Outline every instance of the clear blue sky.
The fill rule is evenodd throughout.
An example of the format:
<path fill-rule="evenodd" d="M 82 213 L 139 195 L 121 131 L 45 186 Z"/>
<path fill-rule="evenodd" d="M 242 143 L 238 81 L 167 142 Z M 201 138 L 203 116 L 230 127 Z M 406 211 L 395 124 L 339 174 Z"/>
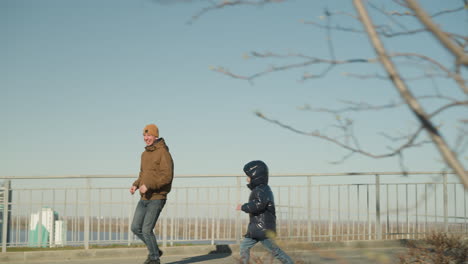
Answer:
<path fill-rule="evenodd" d="M 354 65 L 335 69 L 325 78 L 298 83 L 303 72 L 319 72 L 323 65 L 273 74 L 257 79 L 254 83 L 233 79 L 210 70 L 210 66 L 223 66 L 239 74 L 248 74 L 263 70 L 272 64 L 279 65 L 283 61 L 244 59 L 243 54 L 253 51 L 296 52 L 329 59 L 324 32 L 317 28 L 299 23 L 301 19 L 318 21 L 325 8 L 354 12 L 350 1 L 320 1 L 300 0 L 260 7 L 242 6 L 209 12 L 189 26 L 186 22 L 210 1 L 203 1 L 181 4 L 157 4 L 149 0 L 79 0 L 1 0 L 0 5 L 0 152 L 0 176 L 104 174 L 138 174 L 140 154 L 143 150 L 142 129 L 148 122 L 157 124 L 173 155 L 176 174 L 240 174 L 245 163 L 253 159 L 261 159 L 269 163 L 272 173 L 303 173 L 369 171 L 395 171 L 400 169 L 397 159 L 377 160 L 356 156 L 339 165 L 329 164 L 347 154 L 342 149 L 319 139 L 297 135 L 255 117 L 254 111 L 259 110 L 271 117 L 309 131 L 318 130 L 333 133 L 334 118 L 324 114 L 299 111 L 296 107 L 307 104 L 317 107 L 340 108 L 339 99 L 382 104 L 398 100 L 392 85 L 385 81 L 352 79 L 342 76 L 341 72 L 370 73 L 382 72 L 380 65 Z M 363 147 L 379 153 L 385 152 L 389 143 L 378 132 L 396 133 L 412 131 L 416 122 L 405 107 L 395 111 L 359 114 L 350 116 L 356 120 L 356 131 Z M 415 51 L 434 56 L 444 62 L 453 59 L 432 38 L 423 35 L 388 40 L 387 45 L 392 51 Z M 367 39 L 362 35 L 334 32 L 337 57 L 342 58 L 365 58 L 374 56 Z M 410 170 L 434 170 L 441 169 L 440 158 L 433 145 L 406 152 L 406 164 Z M 417 82 L 417 91 L 433 93 L 436 87 L 454 97 L 466 97 L 449 80 Z M 467 36 L 467 16 L 464 10 L 452 16 L 442 16 L 437 22 Z M 460 124 L 451 121 L 467 116 L 467 112 L 458 110 L 439 117 L 446 129 L 444 134 L 451 145 L 455 144 L 455 127 Z M 463 1 L 433 1 L 424 7 L 432 13 L 443 8 L 459 7 Z M 344 25 L 360 27 L 355 21 L 344 19 Z M 461 160 L 467 165 L 464 155 Z"/>

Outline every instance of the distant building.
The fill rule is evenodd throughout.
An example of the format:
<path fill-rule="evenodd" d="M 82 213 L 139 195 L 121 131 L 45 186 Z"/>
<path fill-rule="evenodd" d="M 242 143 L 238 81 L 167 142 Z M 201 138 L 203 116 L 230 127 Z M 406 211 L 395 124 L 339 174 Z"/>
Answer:
<path fill-rule="evenodd" d="M 43 207 L 38 213 L 31 214 L 30 219 L 30 225 L 28 245 L 32 247 L 46 247 L 61 246 L 65 245 L 66 239 L 66 222 L 59 220 L 58 213 L 47 207 Z"/>
<path fill-rule="evenodd" d="M 67 227 L 67 222 L 62 220 L 56 220 L 55 223 L 55 234 L 54 238 L 55 246 L 64 246 L 66 245 Z"/>

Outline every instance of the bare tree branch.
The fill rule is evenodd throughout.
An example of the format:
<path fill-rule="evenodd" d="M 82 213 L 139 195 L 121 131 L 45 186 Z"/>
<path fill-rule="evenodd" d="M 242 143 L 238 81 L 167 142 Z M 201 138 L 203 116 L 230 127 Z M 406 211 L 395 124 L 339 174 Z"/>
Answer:
<path fill-rule="evenodd" d="M 397 18 L 396 20 L 392 15 L 388 14 L 390 13 L 383 8 L 379 7 L 378 7 L 371 2 L 368 2 L 369 6 L 374 9 L 376 10 L 387 17 L 391 22 L 399 26 L 400 28 L 404 30 L 408 30 L 408 29 L 404 24 L 399 22 Z"/>
<path fill-rule="evenodd" d="M 309 105 L 305 105 L 298 108 L 301 110 L 316 112 L 321 112 L 330 113 L 336 116 L 345 113 L 349 112 L 370 111 L 376 111 L 390 109 L 400 107 L 406 105 L 406 101 L 394 102 L 382 105 L 372 105 L 368 103 L 362 102 L 355 102 L 344 100 L 340 102 L 351 106 L 335 110 L 326 108 L 313 108 Z M 463 106 L 468 106 L 468 101 L 460 101 L 453 98 L 437 95 L 439 96 L 427 96 L 423 96 L 415 97 L 419 100 L 432 99 L 443 99 L 451 102 L 441 107 L 431 114 L 430 113 L 429 118 L 433 118 L 434 116 L 447 109 L 452 107 Z"/>
<path fill-rule="evenodd" d="M 360 108 L 352 108 L 343 110 L 333 111 L 326 109 L 317 109 L 318 112 L 327 112 L 337 116 L 338 123 L 335 127 L 343 131 L 343 140 L 331 137 L 318 131 L 308 132 L 295 128 L 280 121 L 269 118 L 259 111 L 255 112 L 257 116 L 269 122 L 298 134 L 315 137 L 332 143 L 351 152 L 339 159 L 331 163 L 336 164 L 340 163 L 350 158 L 355 154 L 358 154 L 377 159 L 397 156 L 402 159 L 404 150 L 409 148 L 418 147 L 431 143 L 432 141 L 428 140 L 416 141 L 422 131 L 425 131 L 425 126 L 422 124 L 413 132 L 399 138 L 391 137 L 385 134 L 381 134 L 392 141 L 398 141 L 405 140 L 405 142 L 397 147 L 393 148 L 388 147 L 391 151 L 387 153 L 378 154 L 363 150 L 360 145 L 352 130 L 353 122 L 347 118 L 343 122 L 338 113 L 349 111 L 356 111 L 363 110 Z M 463 105 L 468 105 L 468 101 L 456 101 L 441 107 L 429 115 L 429 118 L 432 118 L 446 110 L 453 107 Z M 392 107 L 395 105 L 387 105 L 380 107 L 370 106 L 364 107 L 368 110 L 379 110 Z M 404 167 L 401 159 L 400 161 L 400 166 Z M 399 103 L 402 105 L 405 103 Z"/>
<path fill-rule="evenodd" d="M 446 14 L 454 13 L 457 12 L 462 11 L 466 8 L 464 7 L 461 7 L 457 8 L 445 10 L 444 10 L 437 12 L 429 16 L 433 18 L 439 16 Z M 407 11 L 402 13 L 397 11 L 388 11 L 386 12 L 388 15 L 397 16 L 414 16 L 416 15 L 412 13 Z"/>
<path fill-rule="evenodd" d="M 385 25 L 374 25 L 377 30 L 378 34 L 388 38 L 403 36 L 413 35 L 418 33 L 427 32 L 427 29 L 423 28 L 418 29 L 408 30 L 398 32 L 394 32 L 389 26 Z M 319 23 L 312 21 L 307 21 L 301 20 L 300 22 L 304 24 L 308 24 L 324 29 L 329 29 L 339 31 L 349 32 L 356 33 L 365 34 L 365 31 L 356 28 L 350 27 L 346 27 L 338 25 L 331 26 L 329 25 L 323 25 Z M 445 34 L 458 43 L 462 46 L 462 45 L 467 46 L 468 37 L 454 33 L 449 32 L 445 32 Z"/>
<path fill-rule="evenodd" d="M 300 109 L 305 110 L 330 113 L 335 116 L 336 124 L 332 127 L 340 132 L 335 136 L 330 133 L 324 134 L 318 131 L 308 132 L 296 128 L 277 120 L 271 119 L 257 111 L 256 116 L 296 133 L 319 138 L 332 143 L 348 151 L 342 158 L 334 163 L 339 163 L 357 154 L 375 158 L 395 157 L 399 159 L 401 168 L 405 171 L 403 152 L 407 149 L 424 145 L 432 142 L 438 149 L 446 164 L 458 174 L 467 189 L 468 179 L 466 173 L 452 150 L 448 146 L 439 132 L 440 127 L 432 123 L 433 117 L 450 109 L 458 107 L 466 107 L 468 101 L 463 101 L 445 96 L 445 86 L 442 94 L 437 88 L 434 95 L 414 97 L 404 81 L 417 80 L 424 78 L 431 80 L 435 86 L 434 78 L 449 78 L 454 80 L 464 93 L 468 93 L 467 82 L 462 75 L 462 69 L 466 55 L 464 51 L 468 45 L 468 37 L 454 33 L 443 31 L 437 27 L 431 28 L 423 22 L 424 28 L 410 29 L 403 23 L 404 19 L 398 18 L 404 16 L 412 17 L 420 20 L 425 15 L 428 21 L 432 23 L 432 18 L 460 11 L 464 8 L 458 8 L 443 10 L 431 15 L 419 14 L 407 4 L 417 0 L 393 0 L 393 2 L 409 11 L 398 12 L 394 11 L 390 12 L 369 2 L 370 7 L 378 11 L 390 22 L 389 24 L 373 25 L 361 0 L 353 0 L 359 16 L 345 12 L 332 12 L 325 10 L 323 16 L 318 17 L 325 22 L 301 22 L 325 29 L 328 48 L 328 58 L 320 58 L 296 53 L 280 54 L 269 52 L 252 52 L 245 58 L 267 58 L 285 61 L 278 65 L 272 65 L 265 69 L 252 74 L 244 75 L 236 74 L 223 67 L 211 67 L 211 70 L 227 75 L 233 78 L 246 80 L 252 83 L 254 79 L 276 72 L 311 67 L 315 65 L 323 66 L 314 73 L 303 73 L 302 81 L 310 79 L 324 77 L 339 65 L 361 63 L 381 63 L 386 71 L 387 77 L 379 73 L 371 74 L 367 73 L 361 74 L 345 73 L 346 76 L 361 78 L 375 78 L 391 80 L 399 92 L 402 100 L 382 105 L 374 105 L 361 102 L 357 103 L 344 101 L 348 106 L 337 110 L 318 108 L 314 109 L 307 105 Z M 394 143 L 382 154 L 376 154 L 362 148 L 354 131 L 354 122 L 350 119 L 339 116 L 344 112 L 373 111 L 400 107 L 407 104 L 419 122 L 419 127 L 411 133 L 406 134 L 398 133 L 398 137 L 382 134 Z M 448 48 L 457 58 L 457 63 L 452 66 L 447 66 L 428 56 L 415 53 L 404 52 L 388 54 L 378 36 L 389 38 L 401 36 L 411 36 L 422 32 L 427 32 L 431 34 L 440 33 L 442 37 L 441 44 L 444 40 L 457 49 L 453 51 Z M 336 59 L 331 33 L 335 30 L 367 34 L 377 53 L 377 58 L 368 58 Z M 287 0 L 215 0 L 211 0 L 212 5 L 205 8 L 192 17 L 192 22 L 207 12 L 217 9 L 239 5 L 259 6 L 275 2 L 282 2 Z M 346 16 L 363 24 L 365 30 L 346 25 L 342 26 L 333 24 L 331 20 L 337 16 Z M 432 113 L 427 114 L 419 103 L 426 99 L 438 99 L 437 103 L 446 100 L 450 101 L 435 110 L 431 109 Z M 409 65 L 413 68 L 403 76 L 398 73 L 391 59 L 395 60 L 400 65 Z M 458 153 L 461 145 L 466 146 L 466 130 L 461 130 L 455 149 Z M 431 140 L 419 139 L 422 131 L 427 131 Z M 467 119 L 461 119 L 459 124 L 464 125 L 468 123 Z"/>
<path fill-rule="evenodd" d="M 398 25 L 404 31 L 397 32 L 392 29 L 389 25 L 373 25 L 377 30 L 378 34 L 390 38 L 400 36 L 405 36 L 428 31 L 426 28 L 416 29 L 411 30 L 407 29 L 405 25 L 401 23 L 397 20 L 391 17 L 395 15 L 400 16 L 410 16 L 415 17 L 415 14 L 409 11 L 402 13 L 394 11 L 387 11 L 384 9 L 376 6 L 371 2 L 368 3 L 373 8 L 377 10 L 384 15 L 394 24 Z M 363 30 L 351 27 L 345 27 L 338 25 L 331 26 L 330 24 L 324 25 L 316 22 L 300 20 L 305 24 L 310 24 L 323 29 L 329 29 L 333 30 L 357 33 L 366 33 Z M 444 33 L 461 46 L 465 48 L 468 44 L 468 37 L 454 33 L 444 32 Z M 432 17 L 436 17 L 444 14 L 448 14 L 460 11 L 465 9 L 465 7 L 460 7 L 455 9 L 442 10 L 430 16 Z M 352 14 L 345 12 L 326 12 L 327 16 L 340 15 L 340 16 L 344 15 L 352 18 L 358 20 L 357 17 Z M 401 4 L 397 1 L 393 1 L 407 8 L 409 7 L 405 4 Z M 320 16 L 321 20 L 324 16 Z"/>
<path fill-rule="evenodd" d="M 376 32 L 371 20 L 361 0 L 353 0 L 353 2 L 359 15 L 363 25 L 368 33 L 369 37 L 374 48 L 380 59 L 382 64 L 388 73 L 390 78 L 399 92 L 401 96 L 407 103 L 411 110 L 422 124 L 441 154 L 447 164 L 459 177 L 467 190 L 468 188 L 468 175 L 463 166 L 457 158 L 457 157 L 450 149 L 436 127 L 432 123 L 429 119 L 428 116 L 402 80 L 394 65 L 386 53 L 385 49 Z M 412 0 L 407 0 L 407 4 L 411 4 Z M 412 10 L 416 12 L 416 7 Z"/>
<path fill-rule="evenodd" d="M 255 114 L 266 121 L 270 122 L 295 133 L 307 136 L 310 136 L 322 139 L 326 141 L 330 142 L 355 154 L 357 153 L 365 156 L 378 159 L 392 157 L 398 155 L 402 151 L 407 148 L 413 147 L 420 146 L 424 144 L 430 143 L 430 141 L 423 141 L 416 143 L 414 142 L 418 136 L 423 129 L 424 128 L 419 128 L 417 132 L 412 135 L 407 142 L 387 153 L 379 154 L 375 154 L 364 150 L 359 147 L 354 147 L 348 143 L 342 142 L 337 139 L 321 133 L 319 131 L 309 132 L 303 131 L 286 124 L 278 120 L 272 119 L 269 118 L 260 112 L 256 111 Z M 345 137 L 351 137 L 356 144 L 357 142 L 353 134 L 347 133 L 346 132 Z M 348 154 L 344 160 L 352 156 Z M 341 127 L 345 131 L 349 130 L 347 128 Z"/>
<path fill-rule="evenodd" d="M 271 66 L 267 69 L 249 76 L 246 76 L 235 74 L 226 69 L 222 67 L 211 67 L 211 70 L 230 76 L 234 78 L 246 80 L 251 81 L 256 78 L 263 76 L 270 73 L 275 72 L 287 70 L 297 68 L 302 68 L 310 65 L 317 64 L 324 64 L 335 65 L 339 64 L 360 63 L 368 63 L 377 62 L 377 58 L 369 59 L 360 59 L 338 60 L 323 59 L 311 57 L 306 56 L 298 54 L 280 55 L 272 53 L 266 53 L 262 54 L 257 52 L 252 52 L 253 57 L 262 57 L 260 58 L 270 57 L 283 58 L 290 57 L 288 58 L 295 57 L 307 59 L 305 62 L 299 63 L 288 64 L 281 66 Z M 303 76 L 305 77 L 302 79 L 311 78 L 323 77 L 324 73 L 317 75 L 313 75 Z"/>
<path fill-rule="evenodd" d="M 448 69 L 443 65 L 437 61 L 427 56 L 415 53 L 394 53 L 387 55 L 390 57 L 399 57 L 414 58 L 418 58 L 428 62 L 435 66 L 446 74 L 446 77 L 454 79 L 459 86 L 465 94 L 468 94 L 468 87 L 466 84 L 466 80 L 464 80 L 459 72 L 453 72 Z M 381 75 L 367 75 L 345 74 L 348 76 L 352 76 L 364 79 L 366 78 L 370 78 L 389 79 Z M 433 74 L 425 74 L 418 77 L 411 78 L 413 79 L 418 79 L 426 77 L 443 77 Z M 410 78 L 404 78 L 405 80 L 409 80 Z"/>
<path fill-rule="evenodd" d="M 277 3 L 285 1 L 283 0 L 221 0 L 209 7 L 204 8 L 194 15 L 188 23 L 190 24 L 192 23 L 206 13 L 217 9 L 221 9 L 229 6 L 244 5 L 250 5 L 259 6 L 272 3 Z"/>
<path fill-rule="evenodd" d="M 377 25 L 375 26 L 378 30 L 378 34 L 382 35 L 389 38 L 400 36 L 409 35 L 413 35 L 417 33 L 426 32 L 427 30 L 423 28 L 419 29 L 409 30 L 398 32 L 394 32 L 387 26 L 382 25 L 380 26 Z M 326 29 L 348 32 L 365 34 L 365 31 L 358 29 L 350 27 L 345 27 L 338 25 L 333 26 L 327 25 L 323 25 L 319 23 L 311 21 L 300 21 L 304 24 L 308 24 L 313 25 L 319 28 Z"/>
<path fill-rule="evenodd" d="M 421 8 L 416 0 L 405 0 L 408 6 L 414 13 L 422 24 L 438 39 L 441 44 L 445 47 L 456 57 L 457 63 L 463 65 L 468 66 L 468 56 L 461 47 L 451 41 L 451 39 L 434 23 L 426 12 Z"/>
<path fill-rule="evenodd" d="M 344 72 L 346 73 L 343 73 L 344 76 L 356 78 L 361 79 L 378 79 L 386 81 L 388 81 L 388 77 L 383 75 L 377 74 L 359 74 Z M 435 77 L 440 78 L 447 77 L 446 75 L 438 74 L 433 74 L 425 73 L 417 76 L 407 77 L 401 78 L 406 81 L 412 81 L 421 80 L 429 78 L 433 78 Z"/>
<path fill-rule="evenodd" d="M 436 66 L 441 70 L 445 72 L 448 76 L 449 77 L 454 79 L 460 87 L 465 94 L 468 94 L 468 88 L 466 85 L 466 81 L 462 78 L 460 73 L 454 73 L 449 70 L 440 63 L 433 59 L 429 57 L 420 54 L 414 53 L 395 53 L 390 55 L 391 56 L 402 56 L 411 58 L 412 57 L 416 57 L 424 60 L 427 61 Z"/>
<path fill-rule="evenodd" d="M 269 74 L 269 73 L 305 67 L 315 64 L 330 64 L 323 72 L 316 74 L 305 73 L 302 77 L 302 81 L 314 78 L 319 78 L 324 76 L 336 65 L 356 63 L 374 63 L 378 62 L 378 58 L 358 58 L 345 60 L 327 59 L 318 58 L 295 53 L 290 53 L 285 55 L 268 52 L 263 53 L 255 52 L 251 52 L 251 57 L 262 58 L 274 58 L 283 59 L 287 58 L 292 59 L 301 59 L 305 60 L 304 62 L 291 64 L 287 64 L 280 66 L 271 66 L 265 70 L 248 76 L 236 74 L 222 67 L 218 67 L 216 68 L 212 67 L 211 70 L 224 74 L 237 79 L 252 81 L 256 78 Z M 465 94 L 468 94 L 468 88 L 466 84 L 466 80 L 462 78 L 460 73 L 451 71 L 437 61 L 427 56 L 415 53 L 394 53 L 387 55 L 390 57 L 394 57 L 417 58 L 427 62 L 435 66 L 446 74 L 446 77 L 454 79 Z M 332 44 L 329 44 L 331 57 L 334 57 Z M 422 76 L 442 77 L 434 74 L 425 74 Z M 354 75 L 355 77 L 366 78 L 371 77 L 367 75 L 362 76 Z M 375 78 L 387 78 L 380 75 L 376 75 Z M 345 75 L 354 76 L 351 74 L 347 74 Z M 421 78 L 420 76 L 413 79 Z"/>

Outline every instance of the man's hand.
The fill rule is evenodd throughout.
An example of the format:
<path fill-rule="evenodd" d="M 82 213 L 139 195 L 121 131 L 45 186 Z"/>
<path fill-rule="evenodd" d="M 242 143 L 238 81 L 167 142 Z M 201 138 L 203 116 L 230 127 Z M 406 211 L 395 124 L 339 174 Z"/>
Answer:
<path fill-rule="evenodd" d="M 148 189 L 147 189 L 146 185 L 142 184 L 144 185 L 141 185 L 139 189 L 141 194 L 145 194 L 146 193 Z"/>
<path fill-rule="evenodd" d="M 130 193 L 133 195 L 137 189 L 137 187 L 136 186 L 132 186 L 130 189 Z"/>
<path fill-rule="evenodd" d="M 238 204 L 236 208 L 237 211 L 240 211 L 242 206 L 242 204 Z"/>

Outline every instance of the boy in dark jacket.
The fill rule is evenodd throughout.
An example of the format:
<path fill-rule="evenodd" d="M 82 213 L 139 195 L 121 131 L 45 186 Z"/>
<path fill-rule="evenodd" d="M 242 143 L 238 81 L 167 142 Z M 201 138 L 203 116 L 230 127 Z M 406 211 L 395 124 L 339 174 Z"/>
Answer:
<path fill-rule="evenodd" d="M 268 185 L 268 167 L 263 161 L 258 160 L 249 162 L 245 165 L 243 170 L 247 176 L 248 188 L 252 190 L 249 198 L 249 202 L 242 205 L 238 204 L 236 209 L 241 210 L 249 214 L 250 219 L 247 232 L 244 239 L 241 243 L 240 248 L 241 262 L 245 264 L 249 263 L 250 254 L 250 250 L 256 243 L 261 242 L 264 247 L 276 258 L 282 262 L 289 264 L 293 263 L 292 259 L 274 243 L 273 239 L 276 235 L 276 217 L 273 193 Z"/>

